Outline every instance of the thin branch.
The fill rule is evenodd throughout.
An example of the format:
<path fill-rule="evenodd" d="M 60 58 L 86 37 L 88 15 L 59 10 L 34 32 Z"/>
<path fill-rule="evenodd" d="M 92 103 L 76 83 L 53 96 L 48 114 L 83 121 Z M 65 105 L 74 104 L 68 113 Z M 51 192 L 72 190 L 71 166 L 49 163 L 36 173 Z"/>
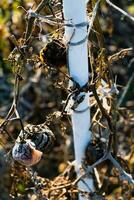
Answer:
<path fill-rule="evenodd" d="M 15 76 L 14 92 L 14 96 L 12 104 L 10 109 L 8 113 L 5 118 L 4 122 L 0 125 L 0 128 L 1 130 L 5 128 L 4 127 L 8 124 L 9 121 L 13 121 L 13 119 L 18 119 L 20 122 L 22 130 L 24 129 L 22 121 L 17 110 L 17 105 L 19 93 L 19 89 L 20 77 L 17 73 Z M 17 116 L 14 118 L 11 117 L 15 114 Z"/>
<path fill-rule="evenodd" d="M 98 160 L 93 164 L 89 166 L 85 166 L 84 169 L 85 167 L 85 173 L 79 176 L 73 183 L 73 184 L 77 184 L 81 179 L 87 175 L 92 172 L 92 170 L 100 164 L 107 160 L 108 158 L 108 153 L 106 152 L 103 157 Z"/>
<path fill-rule="evenodd" d="M 87 167 L 88 166 L 83 167 L 86 168 L 85 171 L 85 173 L 79 176 L 73 183 L 74 184 L 75 184 L 81 180 L 82 178 L 90 173 L 91 173 L 94 168 L 102 163 L 107 160 L 110 160 L 111 162 L 114 166 L 115 167 L 119 170 L 120 174 L 120 179 L 125 180 L 127 180 L 129 183 L 134 185 L 134 180 L 132 176 L 124 170 L 117 160 L 115 159 L 111 153 L 112 152 L 107 151 L 104 155 L 103 157 L 98 160 L 93 164 L 92 165 Z"/>
<path fill-rule="evenodd" d="M 93 85 L 90 85 L 92 91 L 96 101 L 97 101 L 98 106 L 100 110 L 102 113 L 102 114 L 107 120 L 110 131 L 113 132 L 113 127 L 112 126 L 111 119 L 104 107 L 102 105 L 97 93 L 95 86 L 95 84 L 91 84 Z"/>
<path fill-rule="evenodd" d="M 134 23 L 134 17 L 130 15 L 126 12 L 111 2 L 112 1 L 106 0 L 107 3 L 115 9 L 121 13 L 125 16 L 132 20 Z"/>
<path fill-rule="evenodd" d="M 134 72 L 133 72 L 128 82 L 126 87 L 125 88 L 125 89 L 120 98 L 117 105 L 119 107 L 124 106 L 125 103 L 128 99 L 129 97 L 129 93 L 130 95 L 134 85 Z"/>
<path fill-rule="evenodd" d="M 133 50 L 133 48 L 125 48 L 127 49 L 122 49 L 122 50 L 108 57 L 108 61 L 109 63 L 110 64 L 115 61 L 119 61 L 118 60 L 123 58 L 129 54 L 129 52 Z"/>
<path fill-rule="evenodd" d="M 111 152 L 108 157 L 108 158 L 119 171 L 120 173 L 120 178 L 124 180 L 127 180 L 129 183 L 134 185 L 134 180 L 132 176 L 125 171 L 123 169 L 119 163 L 120 162 L 116 162 L 118 161 L 111 155 Z"/>
<path fill-rule="evenodd" d="M 93 26 L 94 21 L 96 17 L 98 8 L 99 6 L 100 0 L 98 0 L 95 5 L 92 12 L 92 16 L 90 22 L 90 24 L 88 30 L 88 35 L 89 35 L 91 30 Z"/>
<path fill-rule="evenodd" d="M 42 0 L 35 10 L 36 13 L 39 13 L 43 8 L 44 10 L 44 8 L 49 2 L 49 0 Z"/>
<path fill-rule="evenodd" d="M 31 15 L 31 13 L 33 13 L 30 9 L 27 14 L 28 14 L 28 21 L 26 31 L 25 38 L 26 42 L 28 42 L 32 33 L 34 21 L 35 21 L 35 16 Z M 42 0 L 35 10 L 34 13 L 37 14 L 50 2 L 47 0 Z"/>

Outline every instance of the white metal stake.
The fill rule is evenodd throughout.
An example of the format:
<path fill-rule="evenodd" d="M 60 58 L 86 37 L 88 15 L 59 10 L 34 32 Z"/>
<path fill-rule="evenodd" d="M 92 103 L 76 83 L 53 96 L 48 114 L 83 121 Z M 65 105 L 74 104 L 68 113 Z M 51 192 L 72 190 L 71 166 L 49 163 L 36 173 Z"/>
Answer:
<path fill-rule="evenodd" d="M 65 22 L 65 24 L 70 24 L 72 25 L 68 26 L 65 25 L 65 32 L 64 37 L 67 42 L 70 41 L 71 43 L 75 43 L 77 45 L 69 45 L 68 56 L 70 76 L 82 86 L 86 84 L 88 81 L 88 60 L 87 39 L 86 40 L 87 32 L 87 26 L 83 25 L 79 26 L 74 26 L 77 24 L 83 24 L 87 22 L 86 9 L 86 0 L 63 0 L 63 10 Z M 74 141 L 75 156 L 76 164 L 76 168 L 77 176 L 81 175 L 80 167 L 84 158 L 85 154 L 85 149 L 91 138 L 91 134 L 89 130 L 90 126 L 90 108 L 84 112 L 78 113 L 80 112 L 73 112 L 71 118 L 72 116 L 72 121 Z M 85 181 L 81 181 L 78 183 L 78 187 L 80 190 L 89 192 L 93 191 L 93 181 L 91 177 L 87 177 L 82 179 Z M 76 109 L 77 110 L 85 110 L 88 106 L 89 108 L 89 97 L 88 93 L 85 93 L 85 96 L 84 101 L 81 102 Z M 83 200 L 86 198 L 80 194 L 79 196 L 79 200 Z M 80 41 L 84 41 L 83 42 L 79 44 Z"/>

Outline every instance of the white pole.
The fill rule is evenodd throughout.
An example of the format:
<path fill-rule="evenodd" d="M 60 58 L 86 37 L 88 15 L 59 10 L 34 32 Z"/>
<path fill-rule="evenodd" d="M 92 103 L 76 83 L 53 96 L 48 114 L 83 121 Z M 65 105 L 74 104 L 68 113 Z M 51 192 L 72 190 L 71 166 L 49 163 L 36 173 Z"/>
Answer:
<path fill-rule="evenodd" d="M 69 45 L 68 56 L 69 67 L 70 75 L 74 80 L 78 82 L 80 86 L 81 86 L 85 85 L 88 81 L 88 60 L 87 39 L 86 40 L 87 32 L 87 28 L 86 21 L 87 23 L 86 8 L 86 0 L 63 0 L 63 10 L 65 22 L 65 24 L 69 24 L 73 25 L 80 24 L 82 25 L 74 27 L 66 26 L 65 27 L 65 32 L 64 37 L 67 43 L 70 40 L 71 43 L 77 43 L 76 45 Z M 85 97 L 85 98 L 83 102 L 79 104 L 76 110 L 85 110 L 87 111 L 81 113 L 73 112 L 72 113 L 72 124 L 73 128 L 74 144 L 75 153 L 76 167 L 77 176 L 81 175 L 80 169 L 83 159 L 85 155 L 85 149 L 91 138 L 91 134 L 89 130 L 90 126 L 90 109 L 91 108 L 87 109 L 89 106 L 89 96 L 86 92 Z M 85 180 L 83 181 L 85 182 L 81 181 L 78 183 L 78 187 L 80 190 L 89 192 L 93 191 L 93 182 L 91 178 L 87 177 L 83 179 Z M 79 195 L 79 200 L 85 200 L 85 198 L 81 195 Z M 79 41 L 81 43 L 79 45 L 78 43 Z M 82 44 L 80 41 L 83 41 Z"/>

